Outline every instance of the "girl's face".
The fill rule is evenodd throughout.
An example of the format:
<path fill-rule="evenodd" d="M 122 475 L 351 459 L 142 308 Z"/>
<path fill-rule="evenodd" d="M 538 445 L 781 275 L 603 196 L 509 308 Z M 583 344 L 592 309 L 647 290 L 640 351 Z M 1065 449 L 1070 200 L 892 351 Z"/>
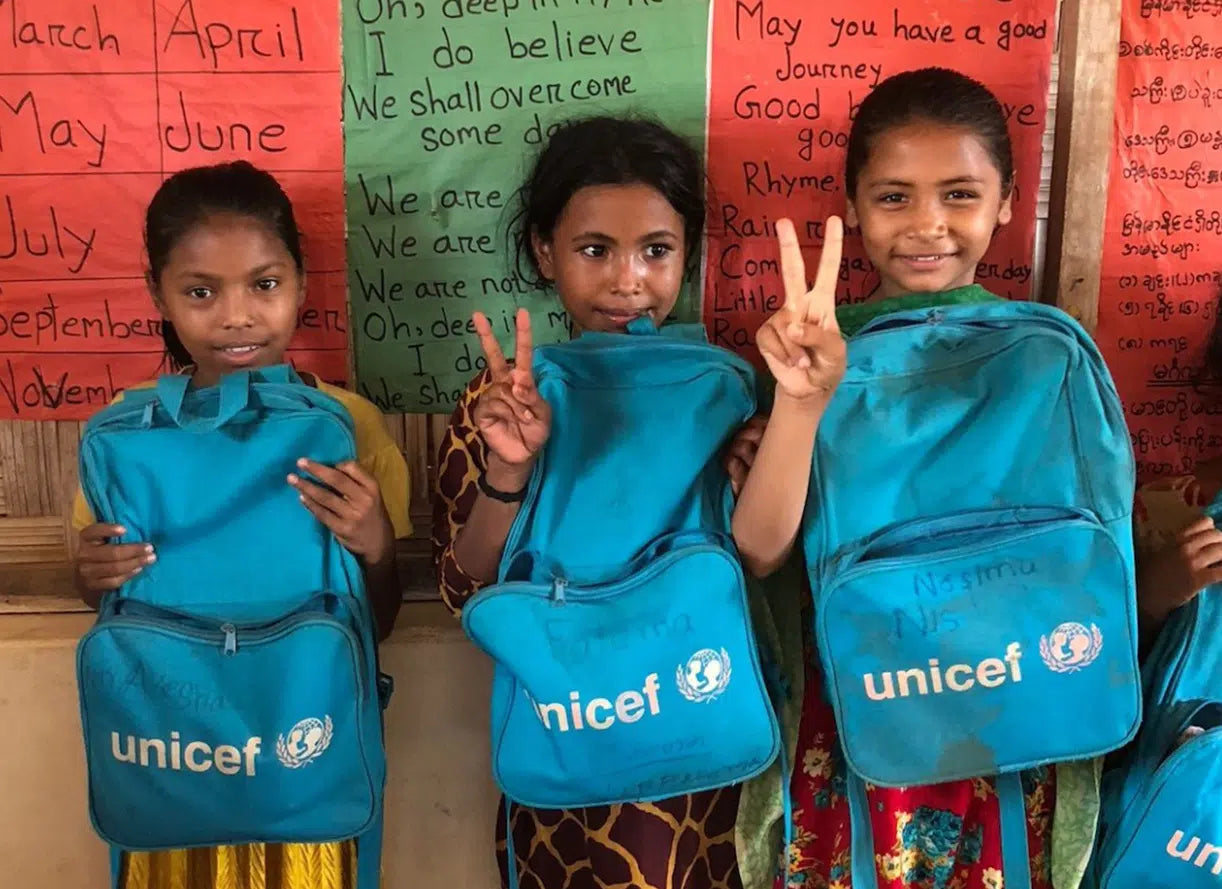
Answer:
<path fill-rule="evenodd" d="M 856 195 L 848 202 L 847 222 L 860 228 L 866 253 L 881 275 L 880 298 L 908 293 L 944 291 L 974 283 L 977 265 L 986 251 L 996 228 L 1011 220 L 1011 197 L 1002 194 L 1002 176 L 983 143 L 970 130 L 925 122 L 915 122 L 882 132 L 873 144 L 867 164 L 860 170 Z"/>
<path fill-rule="evenodd" d="M 646 314 L 659 326 L 675 305 L 683 282 L 686 248 L 683 219 L 662 194 L 648 185 L 635 184 L 588 186 L 577 191 L 568 201 L 548 238 L 535 232 L 531 243 L 542 274 L 553 283 L 575 328 L 590 331 L 622 331 L 632 319 Z"/>
<path fill-rule="evenodd" d="M 242 216 L 212 216 L 182 237 L 170 252 L 154 293 L 154 301 L 163 317 L 171 323 L 196 367 L 194 378 L 199 386 L 215 385 L 221 375 L 238 369 L 264 367 L 281 363 L 297 325 L 297 312 L 305 296 L 304 278 L 282 240 L 257 220 Z"/>

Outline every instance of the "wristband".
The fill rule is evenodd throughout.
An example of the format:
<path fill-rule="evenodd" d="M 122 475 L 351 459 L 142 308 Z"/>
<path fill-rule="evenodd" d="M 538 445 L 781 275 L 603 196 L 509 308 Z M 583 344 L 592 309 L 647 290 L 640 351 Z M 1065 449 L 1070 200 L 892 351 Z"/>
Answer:
<path fill-rule="evenodd" d="M 504 503 L 518 503 L 524 501 L 529 484 L 524 485 L 518 492 L 506 492 L 493 487 L 487 480 L 486 472 L 480 472 L 478 479 L 479 490 L 488 498 Z"/>

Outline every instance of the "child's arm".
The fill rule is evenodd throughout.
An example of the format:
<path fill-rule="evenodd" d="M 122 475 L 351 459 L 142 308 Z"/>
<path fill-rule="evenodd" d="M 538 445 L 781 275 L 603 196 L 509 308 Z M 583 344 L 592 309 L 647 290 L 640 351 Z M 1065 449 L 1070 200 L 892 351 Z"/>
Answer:
<path fill-rule="evenodd" d="M 479 313 L 473 315 L 477 331 L 487 361 L 491 384 L 480 396 L 473 412 L 473 420 L 488 450 L 483 480 L 470 513 L 453 543 L 454 557 L 468 576 L 483 583 L 495 581 L 505 542 L 520 505 L 513 497 L 523 491 L 531 474 L 536 456 L 550 434 L 550 408 L 535 386 L 532 371 L 532 337 L 529 314 L 523 309 L 517 313 L 515 363 L 511 369 L 503 354 L 486 317 Z"/>
<path fill-rule="evenodd" d="M 1179 533 L 1177 544 L 1138 560 L 1137 592 L 1141 635 L 1146 642 L 1151 641 L 1174 610 L 1193 599 L 1205 587 L 1222 582 L 1222 533 L 1211 518 L 1205 515 Z"/>
<path fill-rule="evenodd" d="M 381 496 L 377 481 L 356 462 L 350 461 L 331 468 L 303 458 L 298 461 L 299 468 L 312 474 L 332 490 L 313 483 L 294 474 L 287 478 L 298 492 L 303 505 L 334 534 L 341 544 L 360 559 L 365 576 L 367 590 L 374 614 L 379 641 L 384 640 L 394 626 L 402 601 L 402 590 L 398 579 L 394 530 Z"/>
<path fill-rule="evenodd" d="M 732 532 L 742 560 L 749 571 L 760 578 L 773 572 L 787 559 L 797 537 L 806 500 L 815 437 L 820 420 L 845 370 L 846 348 L 835 319 L 835 283 L 839 268 L 843 234 L 839 218 L 829 218 L 814 289 L 807 291 L 804 266 L 795 231 L 788 220 L 777 221 L 786 305 L 760 328 L 756 342 L 777 383 L 774 408 L 733 515 Z"/>

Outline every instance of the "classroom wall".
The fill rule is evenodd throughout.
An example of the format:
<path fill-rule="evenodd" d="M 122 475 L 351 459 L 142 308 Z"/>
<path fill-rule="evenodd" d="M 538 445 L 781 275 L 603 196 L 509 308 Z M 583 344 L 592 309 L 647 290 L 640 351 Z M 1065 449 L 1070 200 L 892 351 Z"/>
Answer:
<path fill-rule="evenodd" d="M 492 839 L 498 797 L 489 775 L 487 704 L 491 672 L 487 659 L 464 639 L 457 624 L 439 604 L 405 605 L 397 632 L 383 647 L 383 668 L 396 677 L 396 691 L 387 715 L 389 769 L 384 867 L 386 889 L 492 889 L 497 886 Z M 106 884 L 106 847 L 97 839 L 88 822 L 74 667 L 75 642 L 91 622 L 86 614 L 6 615 L 0 622 L 0 825 L 1 886 L 49 889 L 95 889 Z"/>

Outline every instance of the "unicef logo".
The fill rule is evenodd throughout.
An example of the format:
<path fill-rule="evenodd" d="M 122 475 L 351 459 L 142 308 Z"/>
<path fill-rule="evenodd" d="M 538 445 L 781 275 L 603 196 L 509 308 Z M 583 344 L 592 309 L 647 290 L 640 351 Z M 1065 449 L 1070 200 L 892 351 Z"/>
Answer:
<path fill-rule="evenodd" d="M 333 723 L 328 714 L 321 721 L 316 718 L 308 718 L 300 721 L 285 735 L 278 736 L 276 751 L 279 760 L 286 768 L 298 768 L 316 759 L 326 751 L 331 741 L 333 733 Z"/>
<path fill-rule="evenodd" d="M 720 696 L 728 686 L 731 675 L 731 663 L 729 653 L 723 648 L 719 652 L 712 649 L 703 649 L 696 652 L 676 669 L 676 681 L 679 692 L 688 700 L 694 702 L 709 702 Z"/>
<path fill-rule="evenodd" d="M 1067 673 L 1075 672 L 1090 665 L 1099 657 L 1103 644 L 1103 636 L 1098 627 L 1092 623 L 1089 629 L 1081 623 L 1067 622 L 1059 625 L 1047 636 L 1041 636 L 1040 643 L 1041 657 L 1048 668 L 1054 672 Z"/>

